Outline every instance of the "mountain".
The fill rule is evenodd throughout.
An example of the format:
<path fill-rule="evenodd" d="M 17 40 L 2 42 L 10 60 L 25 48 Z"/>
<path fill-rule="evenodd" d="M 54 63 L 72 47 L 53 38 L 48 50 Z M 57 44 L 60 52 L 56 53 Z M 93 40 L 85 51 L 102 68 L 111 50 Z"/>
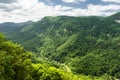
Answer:
<path fill-rule="evenodd" d="M 111 80 L 115 79 L 114 80 L 116 79 L 110 76 L 106 75 L 105 75 L 101 77 L 95 77 L 91 76 L 79 75 L 73 74 L 73 73 L 69 71 L 71 70 L 64 64 L 65 65 L 61 65 L 62 67 L 62 68 L 54 63 L 56 65 L 54 65 L 51 63 L 44 62 L 44 60 L 41 61 L 43 62 L 35 63 L 31 62 L 31 52 L 26 51 L 21 45 L 14 44 L 12 41 L 9 41 L 5 39 L 5 35 L 4 37 L 1 33 L 0 36 L 0 80 L 81 80 L 85 79 L 94 80 L 92 79 L 97 80 L 107 80 L 107 79 Z"/>
<path fill-rule="evenodd" d="M 1 23 L 0 26 L 0 32 L 2 32 L 6 35 L 8 35 L 6 36 L 14 34 L 14 31 L 16 34 L 17 31 L 15 30 L 20 30 L 18 29 L 24 26 L 29 25 L 33 23 L 32 21 L 27 21 L 29 22 L 17 23 L 11 22 Z"/>
<path fill-rule="evenodd" d="M 100 19 L 99 18 L 101 19 L 101 17 L 97 17 L 93 16 L 89 17 L 73 17 L 63 16 L 59 16 L 57 17 L 46 17 L 39 21 L 34 24 L 27 26 L 26 26 L 19 31 L 16 35 L 12 36 L 12 38 L 10 38 L 16 40 L 16 42 L 19 42 L 25 46 L 28 50 L 37 51 L 38 51 L 36 47 L 38 47 L 44 45 L 45 47 L 46 41 L 44 40 L 50 39 L 50 40 L 52 39 L 53 40 L 57 38 L 58 40 L 59 43 L 57 44 L 56 45 L 56 46 L 60 44 L 61 43 L 62 43 L 63 45 L 64 41 L 68 40 L 68 37 L 73 36 L 71 35 L 80 34 L 78 33 L 82 34 L 84 30 L 85 32 L 87 28 L 88 29 L 95 24 L 92 22 L 96 22 Z M 57 43 L 57 41 L 56 39 L 56 42 L 53 43 Z M 18 38 L 16 37 L 21 36 Z M 60 39 L 62 42 L 59 41 Z M 75 27 L 72 26 L 76 25 L 75 26 Z M 64 40 L 61 40 L 62 38 Z M 32 43 L 35 42 L 34 44 Z M 62 36 L 63 35 L 65 36 Z M 15 39 L 16 38 L 18 39 Z M 44 44 L 43 42 L 44 41 Z M 51 43 L 50 44 L 51 46 Z"/>
<path fill-rule="evenodd" d="M 45 17 L 41 20 L 35 23 L 28 25 L 25 26 L 21 28 L 14 34 L 8 36 L 8 38 L 14 41 L 14 42 L 22 44 L 26 49 L 35 52 L 37 58 L 38 57 L 46 57 L 51 60 L 54 60 L 60 63 L 63 63 L 70 67 L 70 68 L 74 73 L 81 74 L 97 76 L 100 76 L 106 74 L 120 78 L 120 72 L 119 74 L 120 68 L 120 41 L 120 22 L 119 24 L 120 17 L 120 13 L 116 13 L 116 14 L 107 17 L 91 16 L 85 17 L 87 16 L 79 17 L 60 16 L 54 17 Z"/>
<path fill-rule="evenodd" d="M 3 35 L 1 33 L 0 36 L 0 80 L 75 80 L 87 78 L 91 79 L 93 79 L 87 76 L 83 76 L 81 75 L 80 77 L 71 73 L 68 72 L 62 69 L 54 67 L 53 65 L 48 64 L 44 63 L 43 65 L 43 63 L 35 64 L 31 62 L 31 53 L 25 50 L 22 46 L 15 44 L 14 45 L 11 41 L 7 41 Z M 99 79 L 103 79 L 105 78 L 95 77 L 95 80 Z"/>

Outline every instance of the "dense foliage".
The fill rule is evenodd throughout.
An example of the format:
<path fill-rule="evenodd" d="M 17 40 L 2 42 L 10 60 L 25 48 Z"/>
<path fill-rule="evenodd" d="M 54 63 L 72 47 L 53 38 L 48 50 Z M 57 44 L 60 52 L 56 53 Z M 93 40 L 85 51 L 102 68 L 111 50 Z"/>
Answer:
<path fill-rule="evenodd" d="M 29 71 L 28 67 L 31 67 L 30 55 L 31 57 L 30 53 L 25 51 L 20 45 L 14 44 L 10 41 L 6 41 L 3 35 L 1 33 L 0 36 L 0 80 L 22 80 L 27 76 L 29 75 Z"/>
<path fill-rule="evenodd" d="M 72 78 L 72 74 L 70 73 L 65 73 L 64 71 L 57 69 L 56 68 L 46 64 L 47 65 L 39 64 L 32 64 L 30 60 L 31 60 L 30 57 L 31 56 L 29 52 L 27 52 L 19 45 L 14 44 L 10 41 L 6 41 L 4 38 L 4 36 L 0 34 L 0 80 L 71 80 Z"/>
<path fill-rule="evenodd" d="M 91 80 L 93 79 L 98 80 L 98 79 L 102 80 L 106 80 L 108 79 L 113 80 L 113 79 L 115 80 L 115 78 L 113 78 L 107 75 L 105 75 L 101 77 L 84 76 L 82 75 L 75 75 L 69 72 L 51 65 L 51 64 L 42 63 L 41 65 L 41 63 L 37 64 L 33 64 L 31 61 L 31 56 L 30 52 L 25 51 L 20 45 L 14 44 L 10 41 L 6 41 L 3 35 L 1 33 L 0 35 L 0 80 L 82 80 L 86 79 Z"/>
<path fill-rule="evenodd" d="M 13 35 L 7 37 L 15 42 L 22 44 L 25 48 L 26 49 L 35 52 L 36 57 L 38 58 L 43 57 L 48 58 L 48 60 L 54 60 L 58 62 L 63 63 L 70 67 L 73 73 L 80 74 L 96 76 L 101 76 L 106 74 L 120 78 L 120 29 L 120 23 L 116 22 L 116 20 L 119 20 L 120 14 L 120 13 L 118 13 L 114 14 L 114 15 L 106 17 L 99 17 L 95 16 L 85 17 L 70 17 L 66 16 L 50 17 L 46 17 L 39 21 L 31 25 L 26 26 L 22 28 L 17 32 Z"/>

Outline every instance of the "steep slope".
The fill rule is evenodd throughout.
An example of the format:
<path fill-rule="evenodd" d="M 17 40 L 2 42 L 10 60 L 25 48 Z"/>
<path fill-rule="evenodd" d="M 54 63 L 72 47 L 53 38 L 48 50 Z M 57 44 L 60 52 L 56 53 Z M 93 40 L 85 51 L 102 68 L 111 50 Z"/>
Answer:
<path fill-rule="evenodd" d="M 106 17 L 99 17 L 95 16 L 85 17 L 70 17 L 66 16 L 50 17 L 46 17 L 39 21 L 31 25 L 23 27 L 22 29 L 18 31 L 15 35 L 9 36 L 9 38 L 14 40 L 16 42 L 20 43 L 27 49 L 38 53 L 37 57 L 43 56 L 48 58 L 49 59 L 55 60 L 59 62 L 67 64 L 72 70 L 73 72 L 88 75 L 100 76 L 106 73 L 113 76 L 120 77 L 120 72 L 119 74 L 120 68 L 120 61 L 119 63 L 120 57 L 120 24 L 115 20 L 119 20 L 120 14 L 120 13 L 119 13 L 114 14 L 114 15 Z"/>
<path fill-rule="evenodd" d="M 110 76 L 106 75 L 105 75 L 101 77 L 95 77 L 80 75 L 76 75 L 72 73 L 54 66 L 51 64 L 45 63 L 45 62 L 43 63 L 35 64 L 31 62 L 31 53 L 25 50 L 22 46 L 15 44 L 14 45 L 11 41 L 7 41 L 3 35 L 1 33 L 0 36 L 0 80 L 82 80 L 84 79 L 91 80 L 95 79 L 93 80 L 114 80 L 116 79 Z M 69 68 L 65 65 L 64 64 L 65 68 L 69 70 Z"/>
<path fill-rule="evenodd" d="M 46 17 L 44 18 L 40 21 L 32 25 L 24 27 L 17 35 L 13 36 L 12 36 L 11 40 L 12 38 L 16 38 L 18 39 L 14 39 L 18 42 L 23 43 L 23 45 L 26 45 L 27 47 L 31 45 L 31 48 L 29 50 L 32 48 L 33 49 L 36 51 L 37 48 L 36 47 L 45 45 L 46 44 L 46 40 L 49 39 L 55 41 L 54 43 L 60 42 L 59 43 L 54 45 L 58 46 L 59 46 L 59 45 L 64 43 L 64 41 L 68 40 L 68 37 L 79 34 L 80 32 L 80 34 L 84 34 L 83 32 L 87 31 L 87 30 L 91 29 L 91 27 L 95 24 L 93 23 L 98 21 L 100 17 L 90 16 L 92 17 L 70 17 L 64 16 L 60 16 L 58 17 Z M 16 37 L 21 36 L 18 38 Z M 50 44 L 52 43 L 50 42 L 49 42 Z M 32 43 L 35 42 L 34 44 Z"/>

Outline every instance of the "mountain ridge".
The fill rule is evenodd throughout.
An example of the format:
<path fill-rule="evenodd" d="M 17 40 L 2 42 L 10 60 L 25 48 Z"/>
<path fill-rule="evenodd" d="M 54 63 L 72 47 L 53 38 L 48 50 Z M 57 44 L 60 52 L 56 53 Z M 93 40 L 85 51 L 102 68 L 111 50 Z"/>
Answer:
<path fill-rule="evenodd" d="M 21 28 L 16 32 L 12 35 L 8 36 L 8 38 L 14 41 L 14 42 L 22 44 L 26 49 L 35 52 L 36 57 L 38 58 L 42 56 L 43 57 L 47 57 L 48 59 L 58 61 L 58 62 L 67 64 L 71 69 L 74 73 L 83 74 L 87 75 L 100 76 L 106 73 L 112 76 L 120 77 L 119 70 L 120 72 L 120 66 L 119 68 L 120 62 L 119 63 L 120 57 L 120 47 L 119 43 L 120 39 L 120 24 L 115 22 L 115 20 L 119 19 L 120 15 L 120 13 L 116 13 L 116 14 L 106 17 L 91 16 L 85 17 L 72 17 L 66 16 L 50 17 L 46 17 L 39 21 L 30 25 L 25 26 Z"/>

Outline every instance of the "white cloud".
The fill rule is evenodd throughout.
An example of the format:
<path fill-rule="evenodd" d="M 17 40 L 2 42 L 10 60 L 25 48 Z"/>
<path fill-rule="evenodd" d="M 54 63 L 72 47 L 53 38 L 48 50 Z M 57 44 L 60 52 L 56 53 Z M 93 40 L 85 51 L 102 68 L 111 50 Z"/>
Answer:
<path fill-rule="evenodd" d="M 88 7 L 89 10 L 94 11 L 106 11 L 113 10 L 111 11 L 116 10 L 120 10 L 120 5 L 111 5 L 113 4 L 109 5 L 97 5 L 89 4 Z"/>
<path fill-rule="evenodd" d="M 118 5 L 97 5 L 89 4 L 86 9 L 79 9 L 81 8 L 72 9 L 72 11 L 66 15 L 78 16 L 82 15 L 85 16 L 89 16 L 93 15 L 98 16 L 108 16 L 113 14 L 119 11 L 120 11 L 120 6 Z"/>
<path fill-rule="evenodd" d="M 120 0 L 103 0 L 101 1 L 107 2 L 111 2 L 120 3 Z"/>
<path fill-rule="evenodd" d="M 39 20 L 45 16 L 55 16 L 64 14 L 64 11 L 72 9 L 71 7 L 63 7 L 62 5 L 52 6 L 48 6 L 41 2 L 38 2 L 38 0 L 31 0 L 31 2 L 28 0 L 18 0 L 18 2 L 14 3 L 13 3 L 8 6 L 8 4 L 3 4 L 6 8 L 13 7 L 19 7 L 19 8 L 11 10 L 12 11 L 7 12 L 2 9 L 0 9 L 0 14 L 1 12 L 0 17 L 0 23 L 3 22 L 11 21 L 16 22 L 22 22 L 30 20 L 36 21 Z"/>
<path fill-rule="evenodd" d="M 118 11 L 120 11 L 120 6 L 118 5 L 97 5 L 89 4 L 87 8 L 86 9 L 76 8 L 69 7 L 61 5 L 52 6 L 48 5 L 50 6 L 43 4 L 45 3 L 40 2 L 37 0 L 30 0 L 32 1 L 26 0 L 18 0 L 17 2 L 9 4 L 2 4 L 2 6 L 6 7 L 6 8 L 11 10 L 9 11 L 4 10 L 4 8 L 0 8 L 0 23 L 3 22 L 11 22 L 9 21 L 16 22 L 22 22 L 30 20 L 34 21 L 38 21 L 39 20 L 45 16 L 55 16 L 62 15 L 75 16 L 79 16 L 83 15 L 85 16 L 96 15 L 100 16 L 101 15 L 110 15 Z M 112 11 L 109 11 L 110 10 Z"/>
<path fill-rule="evenodd" d="M 69 3 L 73 3 L 82 2 L 86 2 L 86 0 L 61 0 L 64 2 Z"/>
<path fill-rule="evenodd" d="M 18 2 L 17 6 L 18 5 L 25 9 L 31 8 L 35 6 L 35 5 L 39 3 L 39 1 L 37 0 L 18 0 L 17 4 Z"/>

